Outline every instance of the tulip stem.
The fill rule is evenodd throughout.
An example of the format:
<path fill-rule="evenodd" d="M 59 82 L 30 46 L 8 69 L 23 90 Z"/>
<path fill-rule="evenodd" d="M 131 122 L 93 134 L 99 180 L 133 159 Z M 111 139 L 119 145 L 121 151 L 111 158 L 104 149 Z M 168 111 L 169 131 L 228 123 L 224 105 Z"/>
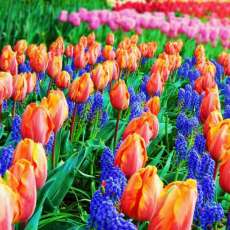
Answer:
<path fill-rule="evenodd" d="M 118 130 L 121 113 L 121 110 L 118 110 L 118 114 L 116 124 L 114 138 L 114 151 L 116 147 L 116 142 Z"/>
<path fill-rule="evenodd" d="M 56 143 L 56 131 L 54 134 L 54 139 L 52 147 L 52 169 L 54 169 L 56 165 L 55 149 Z"/>
<path fill-rule="evenodd" d="M 2 103 L 0 103 L 0 124 L 2 121 Z"/>
<path fill-rule="evenodd" d="M 53 80 L 51 77 L 49 83 L 47 93 L 48 94 L 52 86 Z"/>
<path fill-rule="evenodd" d="M 12 118 L 14 118 L 16 111 L 16 101 L 13 102 L 12 113 Z"/>
<path fill-rule="evenodd" d="M 73 112 L 71 121 L 70 134 L 70 139 L 72 142 L 73 137 L 73 133 L 74 129 L 76 116 L 77 110 L 77 103 L 75 103 L 74 111 Z"/>
<path fill-rule="evenodd" d="M 215 182 L 216 178 L 218 170 L 219 163 L 216 161 L 215 160 L 215 165 L 213 177 L 213 178 Z"/>

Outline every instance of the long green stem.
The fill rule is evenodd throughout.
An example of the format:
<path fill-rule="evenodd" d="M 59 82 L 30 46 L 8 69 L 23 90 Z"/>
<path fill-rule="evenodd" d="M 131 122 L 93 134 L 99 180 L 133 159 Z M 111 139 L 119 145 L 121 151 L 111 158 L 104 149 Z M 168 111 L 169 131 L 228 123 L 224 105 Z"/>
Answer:
<path fill-rule="evenodd" d="M 52 147 L 52 168 L 54 169 L 56 166 L 56 158 L 55 153 L 56 139 L 56 133 L 54 133 L 54 141 Z"/>
<path fill-rule="evenodd" d="M 118 133 L 119 123 L 121 114 L 121 110 L 119 110 L 118 113 L 116 124 L 114 138 L 114 150 L 116 147 L 117 133 Z"/>
<path fill-rule="evenodd" d="M 70 139 L 72 142 L 73 138 L 73 134 L 75 123 L 76 116 L 77 110 L 77 103 L 75 103 L 74 111 L 73 112 L 71 121 L 70 134 Z"/>

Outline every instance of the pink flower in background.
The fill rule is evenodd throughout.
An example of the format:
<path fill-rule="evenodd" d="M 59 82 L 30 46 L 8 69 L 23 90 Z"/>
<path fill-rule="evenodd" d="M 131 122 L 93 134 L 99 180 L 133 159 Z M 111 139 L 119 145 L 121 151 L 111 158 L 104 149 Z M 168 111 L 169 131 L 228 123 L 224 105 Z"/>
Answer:
<path fill-rule="evenodd" d="M 63 10 L 63 12 L 62 10 L 59 16 L 59 20 L 62 22 L 67 22 L 68 20 L 68 11 Z"/>

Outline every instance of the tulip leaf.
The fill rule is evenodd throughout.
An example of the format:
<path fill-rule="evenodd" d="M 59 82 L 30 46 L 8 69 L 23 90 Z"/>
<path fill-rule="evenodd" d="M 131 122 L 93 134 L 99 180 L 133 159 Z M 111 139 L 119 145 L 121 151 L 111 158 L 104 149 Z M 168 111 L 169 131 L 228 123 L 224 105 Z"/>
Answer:
<path fill-rule="evenodd" d="M 172 160 L 173 154 L 174 156 L 174 151 L 170 152 L 170 153 L 167 160 L 165 165 L 164 165 L 163 169 L 159 170 L 159 173 L 160 177 L 164 177 L 168 172 L 170 168 Z"/>
<path fill-rule="evenodd" d="M 55 179 L 55 181 L 52 185 L 51 190 L 50 188 L 48 196 L 49 206 L 50 204 L 52 208 L 58 208 L 61 203 L 72 185 L 75 176 L 74 172 L 77 171 L 85 158 L 86 155 L 84 150 L 81 150 L 81 151 L 77 153 L 72 155 L 59 169 L 59 170 L 51 177 Z"/>
<path fill-rule="evenodd" d="M 43 207 L 43 205 L 46 199 L 50 188 L 54 181 L 54 179 L 50 179 L 39 192 L 37 202 L 36 209 L 33 215 L 30 219 L 24 230 L 37 230 L 38 228 L 39 221 L 42 213 Z"/>
<path fill-rule="evenodd" d="M 0 125 L 0 140 L 2 137 L 4 132 L 4 128 L 3 125 Z"/>

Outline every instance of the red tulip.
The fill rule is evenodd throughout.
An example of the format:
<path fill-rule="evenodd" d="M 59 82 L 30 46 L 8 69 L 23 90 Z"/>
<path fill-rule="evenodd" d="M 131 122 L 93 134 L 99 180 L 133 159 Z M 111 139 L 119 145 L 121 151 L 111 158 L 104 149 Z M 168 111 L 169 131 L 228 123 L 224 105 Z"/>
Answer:
<path fill-rule="evenodd" d="M 163 89 L 163 85 L 161 77 L 159 73 L 158 74 L 154 75 L 156 74 L 151 75 L 151 76 L 148 82 L 147 81 L 146 89 L 149 95 L 151 96 L 155 96 L 157 94 L 161 94 L 161 93 Z"/>
<path fill-rule="evenodd" d="M 108 33 L 106 37 L 106 44 L 112 46 L 113 46 L 114 42 L 114 34 L 112 33 Z"/>
<path fill-rule="evenodd" d="M 64 93 L 60 90 L 51 90 L 49 93 L 47 98 L 45 97 L 43 98 L 41 102 L 41 106 L 43 106 L 47 108 L 51 116 L 52 121 L 54 125 L 54 129 L 53 130 L 56 134 L 62 126 L 64 122 L 68 117 L 68 106 Z"/>
<path fill-rule="evenodd" d="M 123 172 L 126 176 L 130 177 L 131 176 L 137 171 L 141 168 L 145 166 L 146 163 L 148 158 L 147 155 L 145 143 L 144 139 L 138 134 L 134 133 L 135 134 L 131 134 L 124 140 L 119 148 L 116 153 L 115 160 L 115 165 L 119 167 Z"/>
<path fill-rule="evenodd" d="M 90 46 L 87 52 L 88 58 L 88 62 L 90 65 L 94 65 L 96 62 L 98 57 L 100 56 L 101 52 L 101 46 L 100 44 L 95 42 L 94 44 Z"/>
<path fill-rule="evenodd" d="M 67 88 L 69 87 L 71 79 L 70 75 L 67 71 L 63 71 L 59 73 L 56 78 L 56 85 L 60 88 L 62 89 Z"/>
<path fill-rule="evenodd" d="M 127 109 L 129 105 L 130 95 L 128 91 L 127 87 L 124 80 L 118 80 L 112 87 L 110 91 L 110 101 L 113 107 L 118 110 L 123 110 Z"/>
<path fill-rule="evenodd" d="M 32 140 L 27 138 L 22 140 L 18 143 L 14 152 L 13 159 L 13 163 L 11 164 L 14 164 L 21 159 L 25 159 L 29 161 L 33 167 L 35 175 L 36 183 L 36 185 L 38 189 L 42 187 L 45 183 L 47 176 L 47 160 L 45 151 L 41 143 L 36 143 Z"/>
<path fill-rule="evenodd" d="M 71 57 L 73 57 L 74 46 L 71 44 L 70 44 L 66 47 L 65 51 L 65 55 L 70 58 Z"/>
<path fill-rule="evenodd" d="M 220 104 L 218 92 L 215 91 L 217 90 L 210 90 L 212 91 L 207 91 L 205 95 L 202 100 L 200 108 L 200 117 L 202 122 L 204 123 L 207 118 L 211 112 L 216 110 L 219 111 L 220 111 Z"/>
<path fill-rule="evenodd" d="M 69 96 L 71 100 L 75 102 L 80 103 L 86 102 L 88 98 L 93 91 L 94 86 L 89 73 L 87 73 L 74 80 L 70 86 L 69 91 Z"/>
<path fill-rule="evenodd" d="M 82 45 L 77 45 L 74 50 L 74 66 L 77 68 L 81 69 L 85 67 L 87 63 L 88 59 L 87 61 L 87 57 L 85 53 L 84 48 Z"/>
<path fill-rule="evenodd" d="M 96 33 L 92 32 L 87 36 L 87 42 L 88 46 L 90 46 L 95 43 L 96 37 L 95 38 L 95 34 Z"/>
<path fill-rule="evenodd" d="M 148 227 L 148 230 L 164 230 L 168 229 L 173 230 L 190 230 L 192 225 L 193 217 L 194 212 L 197 198 L 197 184 L 195 180 L 189 179 L 185 181 L 179 181 L 173 182 L 169 184 L 163 189 L 157 202 L 158 203 L 156 212 L 153 216 L 151 221 Z"/>
<path fill-rule="evenodd" d="M 129 135 L 135 133 L 137 133 L 142 136 L 142 137 L 145 141 L 146 145 L 148 145 L 150 140 L 153 139 L 155 139 L 158 134 L 159 130 L 159 123 L 157 117 L 149 112 L 145 112 L 147 113 L 144 113 L 139 117 L 132 119 L 127 126 L 123 134 L 123 140 Z"/>
<path fill-rule="evenodd" d="M 49 112 L 44 106 L 38 105 L 35 103 L 30 103 L 26 108 L 22 116 L 21 129 L 21 133 L 23 138 L 29 138 L 35 141 L 35 142 L 39 142 L 43 144 L 47 144 L 49 140 L 52 130 L 53 132 L 54 125 L 51 116 Z"/>
<path fill-rule="evenodd" d="M 26 96 L 28 88 L 27 90 L 27 82 L 26 75 L 24 74 L 20 74 L 13 77 L 13 92 L 12 96 L 15 101 L 23 101 Z"/>
<path fill-rule="evenodd" d="M 28 161 L 24 159 L 21 159 L 15 163 L 6 173 L 6 181 L 9 187 L 11 187 L 13 191 L 19 195 L 19 216 L 15 217 L 15 222 L 26 222 L 32 215 L 35 209 L 37 196 L 36 185 L 34 170 L 32 164 Z"/>
<path fill-rule="evenodd" d="M 230 179 L 229 181 L 230 175 L 230 154 L 228 153 L 222 160 L 220 166 L 220 180 L 219 180 L 221 188 L 227 193 L 230 193 Z"/>
<path fill-rule="evenodd" d="M 146 221 L 150 220 L 155 213 L 157 206 L 157 201 L 163 188 L 163 184 L 158 175 L 157 174 L 157 168 L 154 166 L 148 166 L 145 168 L 143 168 L 133 174 L 129 180 L 121 199 L 121 209 L 123 213 L 136 220 L 141 221 Z"/>

